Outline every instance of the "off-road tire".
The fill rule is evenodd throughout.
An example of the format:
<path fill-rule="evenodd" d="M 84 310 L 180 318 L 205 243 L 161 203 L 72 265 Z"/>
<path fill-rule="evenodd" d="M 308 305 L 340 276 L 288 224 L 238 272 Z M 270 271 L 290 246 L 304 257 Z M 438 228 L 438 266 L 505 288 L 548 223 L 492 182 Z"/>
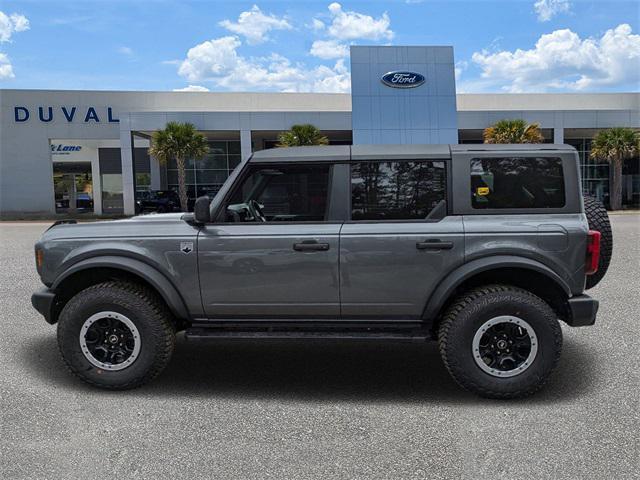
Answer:
<path fill-rule="evenodd" d="M 613 247 L 613 238 L 612 231 L 608 214 L 603 204 L 592 196 L 584 196 L 584 203 L 585 212 L 590 229 L 599 231 L 601 235 L 600 248 L 600 254 L 597 273 L 587 276 L 585 289 L 589 289 L 597 285 L 605 275 L 609 266 L 611 260 Z"/>
<path fill-rule="evenodd" d="M 459 296 L 448 308 L 439 326 L 438 337 L 441 356 L 447 369 L 457 383 L 464 388 L 483 397 L 500 399 L 521 398 L 531 395 L 543 387 L 559 360 L 562 347 L 562 333 L 556 314 L 548 304 L 532 293 L 516 287 L 500 285 L 492 285 L 473 289 Z M 504 315 L 516 316 L 527 322 L 533 329 L 537 337 L 538 351 L 530 366 L 522 372 L 514 376 L 506 378 L 495 377 L 483 371 L 474 359 L 472 348 L 473 337 L 483 324 L 492 318 Z"/>
<path fill-rule="evenodd" d="M 175 345 L 175 329 L 171 315 L 162 300 L 152 291 L 138 284 L 121 281 L 109 281 L 86 288 L 71 298 L 62 310 L 59 317 L 57 331 L 59 349 L 66 364 L 73 374 L 89 384 L 106 389 L 117 390 L 136 388 L 158 376 L 169 362 Z M 116 371 L 108 371 L 91 364 L 80 348 L 80 331 L 84 323 L 91 315 L 104 311 L 112 311 L 123 315 L 132 321 L 140 334 L 140 351 L 137 358 L 126 368 Z"/>

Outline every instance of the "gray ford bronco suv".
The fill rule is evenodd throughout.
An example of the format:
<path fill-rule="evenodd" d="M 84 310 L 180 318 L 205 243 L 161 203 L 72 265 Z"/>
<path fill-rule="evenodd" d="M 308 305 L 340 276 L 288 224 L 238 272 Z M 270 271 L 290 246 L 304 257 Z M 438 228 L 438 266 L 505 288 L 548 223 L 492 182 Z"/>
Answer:
<path fill-rule="evenodd" d="M 583 292 L 603 278 L 611 255 L 611 233 L 606 210 L 581 194 L 577 152 L 570 146 L 546 145 L 371 145 L 286 148 L 260 151 L 237 167 L 214 198 L 199 197 L 192 213 L 157 214 L 95 223 L 56 222 L 35 245 L 37 270 L 46 288 L 32 295 L 33 306 L 56 328 L 60 352 L 71 371 L 86 382 L 112 390 L 136 387 L 156 377 L 170 361 L 177 332 L 184 331 L 187 339 L 321 339 L 399 341 L 437 340 L 445 367 L 462 387 L 486 397 L 509 398 L 527 396 L 543 386 L 559 359 L 563 340 L 559 320 L 570 326 L 593 325 L 599 303 Z"/>

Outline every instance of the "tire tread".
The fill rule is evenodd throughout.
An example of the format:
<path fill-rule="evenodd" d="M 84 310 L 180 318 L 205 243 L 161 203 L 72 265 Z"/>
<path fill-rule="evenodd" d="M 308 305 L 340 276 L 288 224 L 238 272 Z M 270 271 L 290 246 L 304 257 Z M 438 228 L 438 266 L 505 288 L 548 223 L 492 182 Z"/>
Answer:
<path fill-rule="evenodd" d="M 486 295 L 500 293 L 510 293 L 517 292 L 529 300 L 548 310 L 547 315 L 551 315 L 553 319 L 554 342 L 556 347 L 553 362 L 553 368 L 557 365 L 560 358 L 562 343 L 562 334 L 560 326 L 550 306 L 539 297 L 528 291 L 517 287 L 505 285 L 488 285 L 469 290 L 461 295 L 449 306 L 442 319 L 438 331 L 439 350 L 445 367 L 457 383 L 467 390 L 488 398 L 501 399 L 522 398 L 532 395 L 543 387 L 547 381 L 547 377 L 539 377 L 537 382 L 527 388 L 514 391 L 505 392 L 487 388 L 473 381 L 471 377 L 462 373 L 462 369 L 454 356 L 450 355 L 447 347 L 450 343 L 451 329 L 461 312 L 466 309 Z"/>
<path fill-rule="evenodd" d="M 156 378 L 164 369 L 170 360 L 175 346 L 175 327 L 171 315 L 166 306 L 156 294 L 144 286 L 132 282 L 113 280 L 91 286 L 83 290 L 69 301 L 61 312 L 58 326 L 59 330 L 65 327 L 65 318 L 74 314 L 77 309 L 81 308 L 85 296 L 90 295 L 104 296 L 106 291 L 118 291 L 134 296 L 139 304 L 143 304 L 152 310 L 155 323 L 159 329 L 154 332 L 159 341 L 155 342 L 157 347 L 154 360 L 151 368 L 130 380 L 124 383 L 116 384 L 106 384 L 94 381 L 81 374 L 68 360 L 63 348 L 60 335 L 58 335 L 58 346 L 66 366 L 74 375 L 90 385 L 110 390 L 123 390 L 137 388 Z"/>
<path fill-rule="evenodd" d="M 595 274 L 587 276 L 586 283 L 586 290 L 595 287 L 602 279 L 605 275 L 608 269 L 611 260 L 613 248 L 613 235 L 608 214 L 603 204 L 595 198 L 590 196 L 584 196 L 584 202 L 585 214 L 589 224 L 589 228 L 601 232 L 600 256 L 598 270 Z"/>

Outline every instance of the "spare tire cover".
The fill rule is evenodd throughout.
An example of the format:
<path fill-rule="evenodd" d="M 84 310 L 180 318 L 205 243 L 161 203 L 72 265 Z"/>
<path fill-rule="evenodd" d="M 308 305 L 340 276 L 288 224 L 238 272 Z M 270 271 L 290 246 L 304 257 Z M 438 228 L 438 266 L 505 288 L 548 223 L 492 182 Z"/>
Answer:
<path fill-rule="evenodd" d="M 600 255 L 598 269 L 595 274 L 587 276 L 586 283 L 586 289 L 590 289 L 599 283 L 606 273 L 609 266 L 612 255 L 613 245 L 613 237 L 609 218 L 606 210 L 603 204 L 595 198 L 588 196 L 584 196 L 584 202 L 585 212 L 588 222 L 590 230 L 595 230 L 601 233 Z"/>

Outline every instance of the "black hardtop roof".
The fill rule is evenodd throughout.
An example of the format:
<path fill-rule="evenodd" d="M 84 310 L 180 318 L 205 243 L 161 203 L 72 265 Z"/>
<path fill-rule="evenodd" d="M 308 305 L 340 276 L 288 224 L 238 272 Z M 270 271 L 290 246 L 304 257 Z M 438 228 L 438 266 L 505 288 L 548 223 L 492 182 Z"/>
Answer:
<path fill-rule="evenodd" d="M 391 159 L 450 158 L 452 152 L 464 153 L 469 152 L 475 152 L 538 151 L 554 151 L 561 152 L 574 151 L 573 146 L 559 144 L 433 144 L 361 145 L 339 145 L 275 148 L 258 151 L 252 154 L 250 162 L 258 162 L 293 161 L 299 162 L 312 161 L 360 161 L 370 159 Z"/>
<path fill-rule="evenodd" d="M 452 152 L 484 151 L 574 151 L 575 147 L 564 144 L 560 144 L 541 143 L 537 144 L 453 144 L 449 146 Z"/>

